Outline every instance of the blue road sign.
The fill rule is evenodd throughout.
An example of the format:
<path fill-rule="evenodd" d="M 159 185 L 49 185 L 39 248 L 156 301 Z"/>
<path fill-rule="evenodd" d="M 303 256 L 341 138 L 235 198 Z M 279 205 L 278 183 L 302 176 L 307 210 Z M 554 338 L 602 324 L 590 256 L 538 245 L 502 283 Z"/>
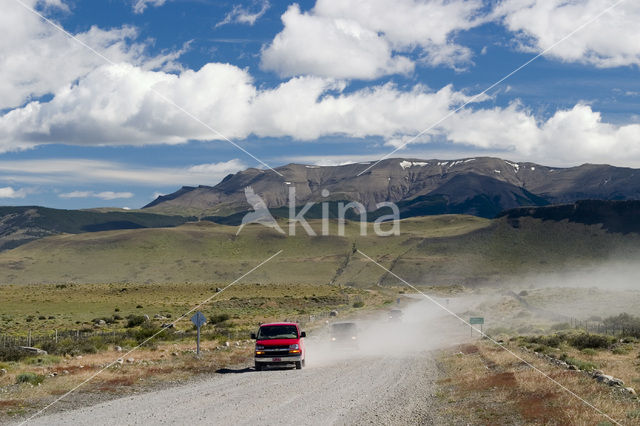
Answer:
<path fill-rule="evenodd" d="M 191 320 L 197 328 L 199 328 L 206 323 L 206 318 L 202 312 L 198 311 L 191 317 Z"/>

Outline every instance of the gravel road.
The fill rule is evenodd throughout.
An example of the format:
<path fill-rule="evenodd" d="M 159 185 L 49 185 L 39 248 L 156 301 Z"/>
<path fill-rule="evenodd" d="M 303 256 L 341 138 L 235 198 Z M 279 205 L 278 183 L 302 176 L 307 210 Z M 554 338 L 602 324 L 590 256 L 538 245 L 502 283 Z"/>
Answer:
<path fill-rule="evenodd" d="M 231 370 L 210 380 L 115 400 L 94 406 L 35 419 L 28 424 L 41 425 L 68 425 L 89 424 L 93 425 L 204 424 L 432 424 L 439 423 L 431 412 L 434 384 L 438 374 L 433 359 L 428 352 L 414 357 L 388 357 L 344 360 L 315 367 L 309 366 L 301 370 L 273 370 L 257 372 L 252 369 Z"/>
<path fill-rule="evenodd" d="M 307 366 L 301 370 L 289 369 L 274 369 L 258 372 L 249 367 L 225 371 L 208 379 L 170 388 L 118 399 L 79 409 L 51 414 L 32 420 L 29 425 L 105 425 L 190 424 L 395 424 L 448 424 L 436 415 L 435 381 L 440 377 L 435 360 L 437 348 L 450 345 L 467 337 L 468 330 L 428 304 L 414 303 L 411 309 L 405 310 L 405 320 L 400 324 L 390 324 L 387 317 L 361 325 L 359 351 L 337 354 L 327 348 L 327 339 L 321 335 L 307 341 Z"/>

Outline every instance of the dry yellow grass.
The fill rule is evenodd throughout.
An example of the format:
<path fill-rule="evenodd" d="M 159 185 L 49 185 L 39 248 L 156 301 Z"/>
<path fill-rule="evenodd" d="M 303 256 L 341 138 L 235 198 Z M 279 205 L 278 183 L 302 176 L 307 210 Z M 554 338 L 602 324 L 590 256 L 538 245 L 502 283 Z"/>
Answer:
<path fill-rule="evenodd" d="M 448 377 L 440 382 L 439 395 L 447 401 L 444 411 L 453 418 L 473 424 L 525 424 L 590 425 L 611 423 L 607 418 L 547 378 L 504 350 L 490 343 L 480 342 L 474 345 L 467 345 L 447 351 L 442 357 L 442 365 Z M 640 406 L 636 400 L 606 385 L 599 384 L 584 373 L 561 369 L 513 347 L 521 357 L 592 405 L 622 424 L 637 424 L 640 420 Z"/>
<path fill-rule="evenodd" d="M 239 347 L 233 341 L 229 347 L 223 347 L 214 341 L 202 341 L 201 346 L 201 356 L 196 358 L 193 342 L 169 343 L 161 344 L 156 350 L 140 349 L 128 355 L 124 352 L 108 351 L 76 357 L 67 357 L 54 364 L 38 366 L 29 366 L 21 365 L 0 378 L 0 387 L 7 391 L 0 393 L 0 419 L 36 410 L 84 382 L 97 372 L 103 370 L 100 374 L 80 388 L 79 392 L 84 394 L 97 392 L 120 396 L 139 388 L 156 386 L 186 379 L 197 374 L 212 373 L 221 368 L 236 365 L 247 361 L 252 353 L 250 342 L 244 341 L 239 342 Z M 19 373 L 31 372 L 46 377 L 40 385 L 34 386 L 28 383 L 16 384 L 16 379 Z M 124 357 L 122 365 L 118 363 L 106 369 L 104 367 L 120 358 Z"/>

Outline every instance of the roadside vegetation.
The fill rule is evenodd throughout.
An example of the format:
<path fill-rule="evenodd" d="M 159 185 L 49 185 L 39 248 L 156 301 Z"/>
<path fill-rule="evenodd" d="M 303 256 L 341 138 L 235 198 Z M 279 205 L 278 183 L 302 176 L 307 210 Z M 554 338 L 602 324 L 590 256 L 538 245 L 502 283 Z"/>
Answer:
<path fill-rule="evenodd" d="M 441 402 L 442 413 L 466 424 L 586 424 L 604 426 L 613 424 L 609 420 L 503 349 L 484 339 L 475 343 L 458 346 L 443 353 L 439 361 L 444 377 L 439 381 L 436 395 Z M 523 359 L 589 402 L 621 424 L 628 425 L 637 425 L 640 418 L 640 405 L 636 397 L 615 387 L 600 383 L 583 371 L 562 368 L 536 356 L 532 352 L 519 350 L 520 341 L 503 343 L 506 347 L 515 352 Z M 634 354 L 623 357 L 612 353 L 607 349 L 602 349 L 593 361 L 610 373 L 623 375 L 624 369 L 630 377 L 638 377 L 637 360 L 638 346 L 634 345 Z"/>
<path fill-rule="evenodd" d="M 339 286 L 315 285 L 293 285 L 269 286 L 256 284 L 238 284 L 221 293 L 200 309 L 209 321 L 202 329 L 200 358 L 195 355 L 195 329 L 188 316 L 172 326 L 173 322 L 188 310 L 221 289 L 220 284 L 147 285 L 143 284 L 113 285 L 54 285 L 1 287 L 3 311 L 0 321 L 4 326 L 0 332 L 0 420 L 31 412 L 109 364 L 114 364 L 85 386 L 78 397 L 89 392 L 99 400 L 125 394 L 140 389 L 153 389 L 186 380 L 196 375 L 213 373 L 247 363 L 252 353 L 252 342 L 248 338 L 261 322 L 289 320 L 301 322 L 313 337 L 313 328 L 323 326 L 333 312 L 343 318 L 364 310 L 386 309 L 403 290 L 396 288 L 383 288 L 368 290 Z M 3 343 L 12 338 L 25 338 L 30 329 L 33 346 L 47 352 L 38 354 Z M 156 337 L 130 354 L 126 353 L 157 333 Z M 36 313 L 31 298 L 40 298 Z M 54 329 L 59 330 L 56 342 Z"/>
<path fill-rule="evenodd" d="M 592 328 L 602 330 L 598 333 L 571 327 L 569 323 L 557 323 L 549 326 L 546 333 L 522 335 L 507 328 L 495 328 L 489 332 L 500 344 L 609 415 L 622 424 L 637 424 L 640 420 L 640 403 L 634 389 L 640 390 L 640 318 L 626 313 L 602 318 L 592 318 Z M 445 414 L 454 415 L 458 419 L 466 419 L 472 424 L 484 423 L 495 424 L 515 423 L 566 424 L 587 424 L 608 425 L 612 423 L 514 356 L 486 338 L 475 342 L 458 346 L 443 352 L 440 359 L 443 375 L 438 392 Z"/>
<path fill-rule="evenodd" d="M 625 313 L 605 318 L 602 322 L 610 332 L 609 334 L 595 333 L 590 333 L 579 330 L 565 330 L 546 335 L 520 336 L 512 338 L 512 342 L 520 347 L 533 351 L 564 362 L 576 369 L 588 372 L 598 371 L 622 380 L 625 387 L 640 388 L 640 318 Z"/>

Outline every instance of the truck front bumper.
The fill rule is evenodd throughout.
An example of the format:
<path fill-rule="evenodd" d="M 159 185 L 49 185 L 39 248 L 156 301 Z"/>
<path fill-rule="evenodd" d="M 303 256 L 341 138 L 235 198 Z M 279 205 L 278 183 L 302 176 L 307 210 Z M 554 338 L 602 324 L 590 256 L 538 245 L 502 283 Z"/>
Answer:
<path fill-rule="evenodd" d="M 302 356 L 284 356 L 280 357 L 254 357 L 256 363 L 267 363 L 271 364 L 276 363 L 293 363 L 302 361 Z"/>

